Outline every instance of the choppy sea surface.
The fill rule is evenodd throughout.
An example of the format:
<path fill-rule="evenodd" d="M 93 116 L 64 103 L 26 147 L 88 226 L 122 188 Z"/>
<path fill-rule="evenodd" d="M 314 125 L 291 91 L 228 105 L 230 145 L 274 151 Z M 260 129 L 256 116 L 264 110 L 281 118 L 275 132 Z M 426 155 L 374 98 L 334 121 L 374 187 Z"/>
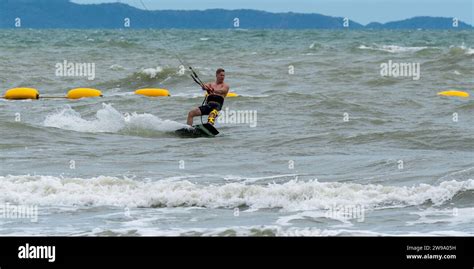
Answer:
<path fill-rule="evenodd" d="M 177 30 L 158 31 L 84 30 L 0 30 L 0 88 L 2 93 L 13 87 L 35 87 L 44 96 L 64 96 L 71 88 L 88 87 L 100 89 L 105 97 L 78 100 L 50 99 L 15 101 L 0 99 L 0 235 L 309 235 L 474 235 L 474 102 L 472 98 L 445 97 L 436 95 L 440 91 L 454 89 L 474 93 L 474 36 L 472 31 L 355 31 Z M 188 110 L 201 104 L 203 95 L 186 72 L 182 75 L 178 58 L 192 66 L 203 80 L 212 81 L 217 67 L 226 68 L 226 81 L 239 96 L 225 99 L 227 113 L 252 112 L 256 121 L 220 120 L 216 126 L 222 133 L 214 138 L 185 138 L 174 135 L 174 130 L 184 127 Z M 420 64 L 420 78 L 381 76 L 381 63 Z M 94 63 L 94 80 L 78 76 L 57 76 L 57 63 Z M 133 90 L 149 87 L 169 89 L 171 97 L 150 98 L 133 94 Z M 20 211 L 30 210 L 35 213 L 22 215 Z"/>

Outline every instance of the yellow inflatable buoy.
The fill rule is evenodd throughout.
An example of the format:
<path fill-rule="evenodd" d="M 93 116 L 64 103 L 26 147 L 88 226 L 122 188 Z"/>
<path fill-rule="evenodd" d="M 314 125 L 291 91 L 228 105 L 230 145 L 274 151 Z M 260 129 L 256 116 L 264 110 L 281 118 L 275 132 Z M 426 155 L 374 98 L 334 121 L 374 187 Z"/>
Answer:
<path fill-rule="evenodd" d="M 153 88 L 146 88 L 142 89 L 139 89 L 135 91 L 135 94 L 140 95 L 142 95 L 150 97 L 157 97 L 166 96 L 170 96 L 170 95 L 169 91 L 165 89 Z"/>
<path fill-rule="evenodd" d="M 445 96 L 449 96 L 462 97 L 466 98 L 469 97 L 469 93 L 461 91 L 454 90 L 450 90 L 448 91 L 438 92 L 438 95 Z"/>
<path fill-rule="evenodd" d="M 70 90 L 67 94 L 67 98 L 70 99 L 90 98 L 91 97 L 102 97 L 102 93 L 100 90 L 89 88 L 77 88 Z"/>
<path fill-rule="evenodd" d="M 38 99 L 39 97 L 39 93 L 36 89 L 32 88 L 13 88 L 6 91 L 4 98 L 7 99 L 15 100 L 28 99 Z"/>
<path fill-rule="evenodd" d="M 238 94 L 233 92 L 229 92 L 226 97 L 238 97 L 239 95 Z"/>
<path fill-rule="evenodd" d="M 238 97 L 239 95 L 237 93 L 233 92 L 229 92 L 226 97 Z M 205 96 L 209 95 L 207 93 L 206 92 Z"/>

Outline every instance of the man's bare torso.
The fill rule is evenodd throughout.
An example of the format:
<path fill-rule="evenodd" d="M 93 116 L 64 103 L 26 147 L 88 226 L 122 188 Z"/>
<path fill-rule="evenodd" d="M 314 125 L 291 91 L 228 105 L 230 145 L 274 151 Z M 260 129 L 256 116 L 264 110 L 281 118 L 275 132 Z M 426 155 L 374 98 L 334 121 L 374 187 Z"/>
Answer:
<path fill-rule="evenodd" d="M 229 90 L 229 85 L 225 83 L 218 84 L 216 82 L 210 83 L 209 83 L 206 85 L 211 86 L 212 89 L 214 89 L 213 93 L 210 94 L 218 95 L 224 98 L 225 98 Z"/>

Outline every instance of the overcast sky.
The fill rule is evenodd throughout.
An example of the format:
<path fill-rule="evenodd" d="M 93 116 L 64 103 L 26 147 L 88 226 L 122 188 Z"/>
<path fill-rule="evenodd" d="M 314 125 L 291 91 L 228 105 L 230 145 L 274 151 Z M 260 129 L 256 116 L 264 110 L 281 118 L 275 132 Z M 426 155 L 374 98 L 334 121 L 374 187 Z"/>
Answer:
<path fill-rule="evenodd" d="M 389 21 L 404 19 L 416 16 L 431 16 L 456 17 L 472 25 L 474 21 L 474 0 L 231 0 L 148 0 L 73 0 L 73 2 L 80 3 L 101 3 L 120 2 L 129 4 L 143 9 L 142 1 L 148 9 L 207 9 L 212 8 L 239 9 L 243 8 L 263 10 L 273 12 L 285 12 L 289 11 L 307 13 L 319 13 L 325 15 L 348 17 L 353 20 L 363 24 L 375 21 L 383 23 Z"/>

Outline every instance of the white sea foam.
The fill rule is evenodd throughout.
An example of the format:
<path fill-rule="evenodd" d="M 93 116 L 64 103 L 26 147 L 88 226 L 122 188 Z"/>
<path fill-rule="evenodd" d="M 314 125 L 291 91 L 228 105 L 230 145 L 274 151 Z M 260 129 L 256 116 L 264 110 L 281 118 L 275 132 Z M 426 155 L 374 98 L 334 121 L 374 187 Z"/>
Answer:
<path fill-rule="evenodd" d="M 290 212 L 316 210 L 323 210 L 334 205 L 343 206 L 349 206 L 358 205 L 368 209 L 387 208 L 385 207 L 420 205 L 429 201 L 435 205 L 440 205 L 452 199 L 457 193 L 474 190 L 474 180 L 470 179 L 465 181 L 447 181 L 435 186 L 426 184 L 411 186 L 386 186 L 370 184 L 342 183 L 333 182 L 329 183 L 322 183 L 315 180 L 305 182 L 294 180 L 279 184 L 274 183 L 265 185 L 251 185 L 240 182 L 220 185 L 204 185 L 196 184 L 186 180 L 178 181 L 140 181 L 122 178 L 103 176 L 92 178 L 62 178 L 50 176 L 0 176 L 0 202 L 15 204 L 59 205 L 153 207 L 194 207 L 217 208 L 235 208 L 241 206 L 247 206 L 251 209 L 275 208 Z"/>
<path fill-rule="evenodd" d="M 383 51 L 391 53 L 399 53 L 412 52 L 416 52 L 425 49 L 429 48 L 427 47 L 408 47 L 393 45 L 378 45 L 374 44 L 373 46 L 368 46 L 362 45 L 358 47 L 359 49 L 368 50 L 372 50 Z"/>
<path fill-rule="evenodd" d="M 81 132 L 112 132 L 112 133 L 130 129 L 141 129 L 161 131 L 174 131 L 187 125 L 173 121 L 160 119 L 159 117 L 146 113 L 142 114 L 134 113 L 127 115 L 119 112 L 109 104 L 104 103 L 103 108 L 97 111 L 94 119 L 86 119 L 82 118 L 81 114 L 77 112 L 69 106 L 67 106 L 57 112 L 47 116 L 43 124 L 48 127 L 52 127 Z"/>
<path fill-rule="evenodd" d="M 321 46 L 319 43 L 315 42 L 313 42 L 309 47 L 309 49 L 313 49 L 313 48 Z"/>
<path fill-rule="evenodd" d="M 376 232 L 368 230 L 352 229 L 322 229 L 315 227 L 282 227 L 274 225 L 256 226 L 236 226 L 212 228 L 174 228 L 164 229 L 148 223 L 135 223 L 129 227 L 110 230 L 100 228 L 90 231 L 77 234 L 83 236 L 93 236 L 108 232 L 112 232 L 116 234 L 128 235 L 132 233 L 144 236 L 187 236 L 191 235 L 214 236 L 224 236 L 228 235 L 245 236 L 252 236 L 271 235 L 285 237 L 285 236 L 298 237 L 306 237 L 311 236 L 315 237 L 338 236 L 398 236 L 402 237 L 409 236 L 472 236 L 472 233 L 450 230 L 445 230 L 425 232 L 400 232 L 394 231 L 380 232 Z"/>
<path fill-rule="evenodd" d="M 432 208 L 422 211 L 409 213 L 411 214 L 420 216 L 418 220 L 407 222 L 407 225 L 421 225 L 441 223 L 444 222 L 450 225 L 460 225 L 465 224 L 474 223 L 474 208 L 461 208 L 441 209 Z"/>
<path fill-rule="evenodd" d="M 116 64 L 114 64 L 110 66 L 109 69 L 112 70 L 116 71 L 120 70 L 124 70 L 124 67 L 120 65 Z"/>
<path fill-rule="evenodd" d="M 150 78 L 154 78 L 160 73 L 163 71 L 163 68 L 159 66 L 155 68 L 150 68 L 142 69 L 139 73 L 146 75 Z"/>
<path fill-rule="evenodd" d="M 467 47 L 463 44 L 459 46 L 450 46 L 450 49 L 452 49 L 464 51 L 465 54 L 468 55 L 473 55 L 474 53 L 474 49 L 469 47 Z"/>

